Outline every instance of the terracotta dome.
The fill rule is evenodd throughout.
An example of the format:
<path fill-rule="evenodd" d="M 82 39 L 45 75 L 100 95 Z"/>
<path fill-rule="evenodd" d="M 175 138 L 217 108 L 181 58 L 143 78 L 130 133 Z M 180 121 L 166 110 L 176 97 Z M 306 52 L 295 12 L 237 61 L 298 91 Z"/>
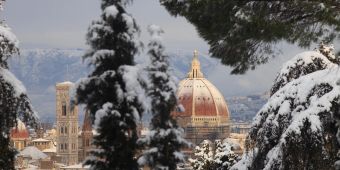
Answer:
<path fill-rule="evenodd" d="M 15 138 L 29 138 L 29 134 L 28 130 L 27 130 L 25 125 L 22 121 L 18 120 L 17 123 L 17 127 L 12 128 L 10 134 L 12 139 Z"/>
<path fill-rule="evenodd" d="M 226 102 L 225 102 L 224 98 L 214 85 L 204 78 L 186 78 L 180 82 L 179 87 L 177 94 L 178 99 L 185 109 L 185 112 L 174 112 L 178 116 L 220 116 L 229 117 L 229 113 Z"/>
<path fill-rule="evenodd" d="M 204 76 L 200 68 L 200 61 L 199 63 L 197 52 L 195 51 L 190 70 L 187 77 L 179 83 L 178 90 L 176 94 L 178 98 L 178 102 L 184 107 L 184 111 L 180 110 L 175 110 L 172 114 L 176 119 L 180 126 L 184 127 L 187 132 L 186 132 L 192 142 L 195 143 L 199 142 L 205 139 L 213 140 L 219 138 L 224 138 L 229 136 L 229 119 L 230 115 L 228 109 L 227 104 L 223 96 L 215 86 L 211 82 L 204 78 Z M 200 133 L 205 136 L 198 136 L 194 134 L 190 134 L 191 132 L 196 133 Z"/>

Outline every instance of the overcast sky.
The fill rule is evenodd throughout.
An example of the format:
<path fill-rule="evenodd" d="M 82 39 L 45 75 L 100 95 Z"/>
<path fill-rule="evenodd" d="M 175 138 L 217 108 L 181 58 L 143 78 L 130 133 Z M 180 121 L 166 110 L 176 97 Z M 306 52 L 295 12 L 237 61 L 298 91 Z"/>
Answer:
<path fill-rule="evenodd" d="M 85 41 L 85 37 L 86 31 L 91 20 L 98 18 L 100 14 L 99 0 L 7 0 L 3 14 L 6 21 L 21 42 L 21 48 L 68 48 L 87 48 Z M 133 5 L 128 10 L 136 19 L 142 30 L 141 38 L 145 43 L 148 38 L 145 28 L 150 24 L 156 24 L 161 26 L 165 31 L 164 38 L 167 51 L 172 52 L 182 51 L 186 52 L 198 49 L 201 54 L 208 55 L 208 46 L 198 35 L 194 27 L 183 18 L 175 18 L 170 16 L 162 6 L 160 6 L 158 0 L 135 0 Z M 224 66 L 219 65 L 213 68 L 215 74 L 209 75 L 208 79 L 212 81 L 220 90 L 225 96 L 244 95 L 259 93 L 263 93 L 269 89 L 282 63 L 303 50 L 291 45 L 281 43 L 278 47 L 284 52 L 274 60 L 267 64 L 258 68 L 256 71 L 250 71 L 246 74 L 240 76 L 230 75 L 230 69 Z"/>

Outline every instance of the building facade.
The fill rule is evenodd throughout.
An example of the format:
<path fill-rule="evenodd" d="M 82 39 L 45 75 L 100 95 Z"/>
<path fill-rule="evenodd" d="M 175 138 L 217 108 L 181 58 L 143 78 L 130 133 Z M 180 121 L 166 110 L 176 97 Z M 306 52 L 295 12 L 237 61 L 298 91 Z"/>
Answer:
<path fill-rule="evenodd" d="M 79 162 L 83 162 L 87 156 L 89 156 L 91 149 L 93 149 L 92 141 L 93 139 L 93 134 L 92 123 L 89 111 L 85 111 L 85 115 L 83 124 L 81 134 L 80 132 L 80 137 L 78 142 L 80 146 L 79 147 Z"/>
<path fill-rule="evenodd" d="M 25 125 L 22 121 L 18 120 L 17 121 L 17 126 L 11 129 L 10 133 L 11 145 L 19 151 L 23 150 L 26 146 L 27 147 L 30 141 L 29 133 Z"/>
<path fill-rule="evenodd" d="M 70 95 L 72 88 L 74 84 L 70 82 L 63 82 L 56 85 L 56 121 L 57 129 L 56 127 L 57 135 L 57 153 L 61 158 L 61 163 L 68 165 L 73 165 L 78 163 L 78 110 L 77 106 L 73 106 L 70 99 Z"/>
<path fill-rule="evenodd" d="M 180 82 L 179 87 L 177 92 L 178 102 L 183 106 L 184 110 L 180 109 L 174 111 L 172 114 L 176 119 L 179 125 L 184 128 L 186 137 L 186 139 L 193 143 L 197 145 L 206 139 L 213 141 L 216 139 L 224 139 L 229 137 L 230 131 L 229 111 L 225 100 L 223 96 L 215 86 L 209 81 L 205 79 L 200 67 L 200 63 L 198 59 L 198 55 L 197 51 L 195 51 L 190 70 L 186 78 Z"/>

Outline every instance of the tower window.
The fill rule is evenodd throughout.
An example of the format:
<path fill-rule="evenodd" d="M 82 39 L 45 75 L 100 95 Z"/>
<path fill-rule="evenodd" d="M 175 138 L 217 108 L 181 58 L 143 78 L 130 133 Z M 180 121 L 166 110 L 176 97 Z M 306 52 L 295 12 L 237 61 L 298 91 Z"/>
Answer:
<path fill-rule="evenodd" d="M 63 102 L 62 105 L 62 116 L 66 116 L 66 102 Z"/>
<path fill-rule="evenodd" d="M 86 146 L 89 146 L 89 139 L 86 139 Z"/>

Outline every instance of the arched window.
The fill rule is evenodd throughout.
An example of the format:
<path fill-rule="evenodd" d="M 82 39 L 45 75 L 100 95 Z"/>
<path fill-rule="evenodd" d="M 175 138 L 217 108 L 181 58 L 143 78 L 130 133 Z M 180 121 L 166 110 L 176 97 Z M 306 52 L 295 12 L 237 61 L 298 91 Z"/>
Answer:
<path fill-rule="evenodd" d="M 63 102 L 62 105 L 62 116 L 66 116 L 66 110 L 67 112 L 66 107 L 66 102 Z"/>

